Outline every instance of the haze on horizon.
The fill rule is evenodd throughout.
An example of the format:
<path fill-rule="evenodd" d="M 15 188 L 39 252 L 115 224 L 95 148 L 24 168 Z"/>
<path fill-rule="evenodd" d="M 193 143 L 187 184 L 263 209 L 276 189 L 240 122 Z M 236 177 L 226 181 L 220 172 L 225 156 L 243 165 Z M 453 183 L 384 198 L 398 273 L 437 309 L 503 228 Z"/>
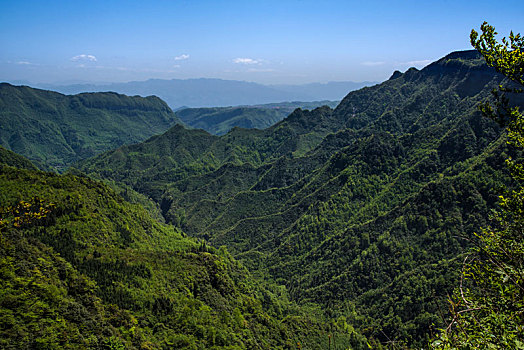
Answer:
<path fill-rule="evenodd" d="M 150 1 L 23 1 L 5 0 L 0 3 L 0 48 L 0 81 L 27 81 L 43 83 L 92 82 L 122 82 L 155 78 L 164 79 L 215 78 L 250 81 L 265 84 L 297 84 L 334 81 L 381 81 L 387 79 L 395 69 L 403 71 L 412 66 L 420 68 L 452 51 L 470 49 L 469 32 L 486 20 L 503 36 L 507 36 L 510 30 L 523 33 L 524 1 L 437 1 L 433 2 L 411 1 L 351 1 L 335 0 L 319 1 L 301 0 L 279 1 Z"/>

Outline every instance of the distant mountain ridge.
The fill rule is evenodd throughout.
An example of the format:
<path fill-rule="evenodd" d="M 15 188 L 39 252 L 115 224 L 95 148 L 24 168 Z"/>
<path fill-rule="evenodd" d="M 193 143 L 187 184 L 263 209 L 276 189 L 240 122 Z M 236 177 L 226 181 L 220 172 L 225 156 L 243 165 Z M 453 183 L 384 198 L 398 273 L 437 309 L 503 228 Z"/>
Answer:
<path fill-rule="evenodd" d="M 372 82 L 366 81 L 362 82 L 340 81 L 333 81 L 335 82 L 319 83 L 312 83 L 300 85 L 280 84 L 270 85 L 270 86 L 283 91 L 296 93 L 300 93 L 306 95 L 313 96 L 318 100 L 340 100 L 346 96 L 351 91 L 357 90 L 365 86 L 371 86 L 376 84 L 379 82 Z"/>
<path fill-rule="evenodd" d="M 293 101 L 340 100 L 350 91 L 366 86 L 376 84 L 372 82 L 331 82 L 323 84 L 318 83 L 301 85 L 264 85 L 250 82 L 207 78 L 197 79 L 174 79 L 170 80 L 154 79 L 143 81 L 134 81 L 125 83 L 97 84 L 76 84 L 68 85 L 46 84 L 28 84 L 34 87 L 48 89 L 66 94 L 75 94 L 85 92 L 97 92 L 112 91 L 130 96 L 139 95 L 143 97 L 153 95 L 160 97 L 174 110 L 182 106 L 191 107 L 219 107 L 262 104 Z"/>
<path fill-rule="evenodd" d="M 187 108 L 178 110 L 176 114 L 181 120 L 189 126 L 199 129 L 203 129 L 212 134 L 218 135 L 222 135 L 226 133 L 234 127 L 263 129 L 271 126 L 285 118 L 297 108 L 312 109 L 325 105 L 333 108 L 337 106 L 340 101 L 326 101 L 300 102 L 287 102 L 250 106 L 226 107 L 202 108 Z"/>

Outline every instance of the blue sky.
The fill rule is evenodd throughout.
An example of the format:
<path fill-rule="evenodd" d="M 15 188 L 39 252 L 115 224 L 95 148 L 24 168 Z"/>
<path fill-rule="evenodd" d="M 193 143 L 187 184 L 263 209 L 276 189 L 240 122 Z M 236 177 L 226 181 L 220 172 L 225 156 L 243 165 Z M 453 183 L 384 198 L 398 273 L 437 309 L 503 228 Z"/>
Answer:
<path fill-rule="evenodd" d="M 252 81 L 266 84 L 341 81 L 381 81 L 388 78 L 395 69 L 403 71 L 412 66 L 420 67 L 453 51 L 469 49 L 469 32 L 485 21 L 494 25 L 499 33 L 507 36 L 510 30 L 524 34 L 524 1 L 447 1 L 373 1 L 331 1 L 287 0 L 273 1 L 152 1 L 72 1 L 42 1 L 0 0 L 0 81 L 27 80 L 34 82 L 65 82 L 82 81 L 109 82 L 138 80 L 206 77 Z"/>

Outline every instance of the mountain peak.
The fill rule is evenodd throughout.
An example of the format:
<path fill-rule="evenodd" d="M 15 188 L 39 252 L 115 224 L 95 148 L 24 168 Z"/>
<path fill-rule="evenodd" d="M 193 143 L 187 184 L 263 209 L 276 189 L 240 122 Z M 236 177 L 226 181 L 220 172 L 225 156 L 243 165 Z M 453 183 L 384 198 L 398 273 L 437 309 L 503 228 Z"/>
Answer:
<path fill-rule="evenodd" d="M 395 70 L 391 76 L 388 80 L 393 80 L 398 78 L 402 76 L 403 73 L 398 70 Z"/>
<path fill-rule="evenodd" d="M 436 67 L 457 68 L 461 69 L 464 68 L 473 68 L 477 69 L 484 70 L 488 68 L 482 55 L 475 50 L 466 50 L 462 51 L 456 51 L 449 54 L 427 66 L 424 70 L 431 70 Z"/>
<path fill-rule="evenodd" d="M 460 59 L 471 60 L 478 59 L 482 57 L 480 53 L 476 50 L 462 50 L 458 51 L 455 51 L 450 53 L 440 60 L 439 61 L 443 60 Z"/>

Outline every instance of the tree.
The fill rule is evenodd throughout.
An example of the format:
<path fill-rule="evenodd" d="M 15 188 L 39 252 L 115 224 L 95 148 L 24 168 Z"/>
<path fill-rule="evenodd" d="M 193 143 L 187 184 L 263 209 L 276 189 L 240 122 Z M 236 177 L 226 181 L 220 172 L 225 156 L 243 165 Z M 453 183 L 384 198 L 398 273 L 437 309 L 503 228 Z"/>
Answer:
<path fill-rule="evenodd" d="M 494 223 L 476 235 L 476 245 L 472 254 L 464 261 L 464 270 L 460 285 L 450 302 L 452 320 L 447 328 L 433 344 L 433 348 L 446 349 L 482 349 L 487 348 L 524 349 L 524 165 L 516 160 L 509 158 L 507 163 L 516 186 L 504 196 L 500 196 L 500 209 L 494 219 Z M 508 83 L 493 91 L 495 103 L 487 103 L 480 106 L 485 115 L 497 120 L 507 128 L 509 145 L 518 148 L 524 147 L 524 117 L 517 106 L 512 106 L 508 95 L 523 93 L 524 81 L 524 41 L 520 34 L 515 35 L 511 32 L 508 39 L 504 38 L 500 44 L 496 39 L 495 28 L 484 22 L 481 27 L 481 36 L 473 29 L 471 33 L 471 43 L 482 55 L 489 66 L 493 67 L 508 79 Z"/>

